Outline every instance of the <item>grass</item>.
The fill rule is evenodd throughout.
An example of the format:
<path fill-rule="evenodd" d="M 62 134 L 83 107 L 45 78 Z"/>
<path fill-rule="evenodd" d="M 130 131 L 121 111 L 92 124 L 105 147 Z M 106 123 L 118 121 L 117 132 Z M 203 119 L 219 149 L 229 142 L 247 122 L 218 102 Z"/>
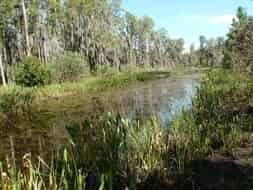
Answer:
<path fill-rule="evenodd" d="M 156 169 L 162 169 L 162 157 L 166 147 L 160 146 L 163 139 L 160 127 L 154 119 L 147 123 L 151 128 L 141 125 L 137 122 L 133 123 L 118 116 L 114 116 L 109 114 L 101 125 L 97 128 L 92 127 L 88 122 L 84 121 L 80 129 L 80 123 L 69 128 L 71 146 L 61 152 L 59 151 L 48 166 L 39 156 L 35 168 L 32 164 L 31 157 L 26 155 L 23 160 L 23 164 L 20 170 L 16 170 L 12 168 L 8 159 L 0 168 L 2 175 L 1 189 L 24 189 L 28 190 L 37 189 L 99 189 L 116 189 L 135 188 L 137 184 L 146 179 L 150 173 Z M 85 137 L 82 145 L 75 140 L 80 137 L 73 134 L 81 134 Z"/>
<path fill-rule="evenodd" d="M 81 169 L 77 169 L 75 161 L 68 158 L 68 154 L 66 149 L 63 154 L 62 161 L 60 166 L 52 162 L 51 165 L 46 164 L 39 156 L 38 159 L 38 164 L 35 166 L 32 165 L 30 153 L 24 156 L 22 162 L 22 170 L 17 171 L 15 168 L 11 167 L 8 159 L 6 162 L 7 166 L 0 164 L 1 179 L 0 188 L 3 190 L 39 190 L 46 189 L 44 190 L 51 189 L 68 189 L 83 190 L 85 187 L 85 179 L 86 175 Z"/>
<path fill-rule="evenodd" d="M 178 76 L 190 74 L 197 73 L 204 73 L 209 70 L 211 69 L 207 67 L 203 67 L 187 66 L 179 66 L 181 65 L 177 66 L 171 70 L 171 76 Z"/>
<path fill-rule="evenodd" d="M 56 97 L 67 96 L 73 94 L 82 92 L 89 93 L 104 91 L 113 88 L 118 88 L 133 84 L 133 83 L 142 82 L 168 77 L 170 76 L 170 72 L 165 70 L 147 69 L 135 67 L 136 68 L 129 68 L 125 69 L 126 71 L 120 73 L 113 71 L 108 71 L 101 73 L 100 72 L 95 75 L 85 75 L 80 81 L 74 82 L 67 82 L 59 84 L 53 84 L 38 88 L 34 87 L 33 90 L 37 92 L 36 97 L 40 97 L 43 98 L 47 97 L 51 97 L 55 98 Z M 0 94 L 8 93 L 12 92 L 14 88 L 21 89 L 21 88 L 15 85 L 8 85 L 10 86 L 0 88 Z M 31 89 L 30 87 L 25 89 Z"/>
<path fill-rule="evenodd" d="M 215 182 L 211 180 L 201 184 L 201 176 L 196 179 L 193 162 L 209 158 L 218 153 L 231 158 L 235 157 L 235 149 L 239 147 L 246 147 L 252 145 L 252 128 L 253 118 L 252 114 L 253 98 L 253 87 L 252 78 L 244 74 L 240 74 L 222 70 L 214 70 L 207 73 L 198 90 L 191 109 L 182 112 L 182 115 L 175 119 L 169 128 L 162 128 L 156 119 L 151 119 L 145 123 L 140 123 L 136 121 L 131 122 L 118 116 L 109 115 L 103 119 L 99 126 L 92 126 L 86 121 L 67 127 L 72 145 L 54 157 L 49 165 L 40 159 L 36 167 L 32 166 L 30 159 L 26 158 L 22 168 L 18 170 L 12 170 L 8 161 L 2 165 L 2 189 L 66 189 L 147 189 L 206 189 Z M 111 78 L 103 84 L 104 78 L 84 87 L 93 91 L 110 88 L 116 85 Z M 250 187 L 251 182 L 247 180 L 239 182 L 239 186 L 233 186 L 233 188 Z M 130 83 L 122 75 L 116 84 L 120 86 Z M 146 76 L 142 74 L 138 80 L 142 81 Z"/>
<path fill-rule="evenodd" d="M 41 104 L 50 99 L 53 100 L 60 98 L 73 96 L 76 95 L 81 95 L 86 97 L 109 90 L 116 88 L 126 87 L 126 86 L 140 82 L 143 82 L 167 77 L 171 74 L 167 71 L 148 71 L 145 69 L 136 68 L 135 67 L 136 71 L 127 70 L 127 71 L 120 73 L 109 71 L 100 74 L 87 76 L 78 82 L 68 82 L 60 84 L 55 84 L 49 85 L 42 87 L 35 87 L 31 88 L 12 85 L 5 87 L 0 87 L 0 116 L 3 119 L 16 118 L 17 115 L 22 115 L 27 114 L 24 112 L 31 110 L 30 108 L 37 108 Z"/>
<path fill-rule="evenodd" d="M 118 88 L 127 86 L 138 82 L 142 82 L 152 80 L 168 77 L 170 73 L 166 71 L 143 71 L 139 72 L 138 71 L 134 72 L 128 72 L 109 75 L 96 76 L 92 76 L 75 83 L 68 83 L 52 85 L 47 86 L 41 89 L 40 92 L 41 96 L 51 96 L 56 97 L 54 96 L 68 95 L 81 92 L 91 93 L 103 91 L 113 88 Z"/>
<path fill-rule="evenodd" d="M 164 78 L 171 76 L 173 77 L 196 72 L 200 72 L 202 69 L 190 67 L 179 66 L 169 70 L 162 68 L 148 68 L 130 67 L 124 68 L 124 72 L 117 72 L 113 70 L 107 69 L 104 72 L 103 69 L 99 70 L 97 74 L 93 75 L 89 74 L 84 75 L 81 80 L 76 82 L 67 82 L 59 84 L 53 84 L 38 88 L 35 87 L 33 91 L 36 91 L 36 97 L 41 98 L 50 98 L 50 97 L 54 98 L 76 94 L 82 92 L 87 93 L 91 93 L 103 91 L 114 88 L 119 88 L 123 87 L 140 82 L 142 82 Z M 10 86 L 0 88 L 0 94 L 9 93 L 15 88 L 20 89 L 18 86 L 12 85 L 8 85 Z"/>
<path fill-rule="evenodd" d="M 26 110 L 32 110 L 29 108 L 38 108 L 39 105 L 44 105 L 46 101 L 51 100 L 54 102 L 48 104 L 57 106 L 54 101 L 60 98 L 64 98 L 74 96 L 79 96 L 79 95 L 87 97 L 116 88 L 120 88 L 129 86 L 129 85 L 143 82 L 153 80 L 169 77 L 171 75 L 169 71 L 146 68 L 140 68 L 137 67 L 133 68 L 126 68 L 124 72 L 120 73 L 113 71 L 100 72 L 95 75 L 88 75 L 84 77 L 81 81 L 75 82 L 67 82 L 60 84 L 54 84 L 41 87 L 27 88 L 21 87 L 14 85 L 10 85 L 6 87 L 0 87 L 0 116 L 6 119 L 15 117 L 19 114 L 20 115 L 24 115 Z M 174 68 L 178 70 L 182 70 L 184 68 Z M 9 116 L 14 115 L 11 117 Z"/>
<path fill-rule="evenodd" d="M 214 151 L 214 150 L 221 149 L 226 152 L 232 154 L 233 152 L 233 148 L 239 146 L 242 141 L 248 138 L 247 135 L 253 132 L 252 124 L 253 122 L 252 110 L 253 102 L 253 86 L 252 79 L 243 74 L 231 73 L 231 71 L 218 71 L 209 72 L 202 82 L 201 86 L 198 90 L 197 95 L 193 100 L 193 106 L 191 111 L 184 113 L 181 118 L 180 118 L 175 121 L 174 128 L 175 134 L 183 137 L 182 141 L 187 145 L 187 149 L 193 154 L 200 155 L 207 154 Z"/>

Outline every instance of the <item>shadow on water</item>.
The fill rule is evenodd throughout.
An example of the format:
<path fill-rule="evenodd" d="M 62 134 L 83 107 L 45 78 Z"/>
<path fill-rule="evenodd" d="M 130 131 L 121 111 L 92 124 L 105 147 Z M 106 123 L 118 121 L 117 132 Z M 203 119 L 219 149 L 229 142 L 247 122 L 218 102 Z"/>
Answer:
<path fill-rule="evenodd" d="M 0 133 L 0 160 L 7 156 L 13 157 L 19 160 L 25 153 L 30 152 L 34 155 L 39 155 L 45 160 L 49 159 L 51 153 L 60 150 L 66 145 L 68 145 L 71 136 L 76 142 L 81 145 L 82 133 L 80 133 L 81 123 L 86 119 L 92 121 L 92 125 L 96 125 L 107 112 L 118 113 L 123 116 L 135 120 L 144 120 L 153 116 L 157 116 L 160 120 L 163 126 L 167 125 L 175 115 L 179 113 L 182 108 L 189 108 L 191 105 L 191 99 L 194 94 L 196 86 L 199 84 L 199 75 L 185 75 L 187 76 L 171 79 L 161 79 L 145 83 L 133 85 L 129 87 L 113 90 L 97 94 L 87 97 L 87 94 L 80 94 L 70 97 L 66 97 L 62 99 L 44 101 L 41 105 L 38 106 L 33 114 L 32 119 L 27 120 L 23 118 L 19 119 L 13 119 L 12 126 L 3 126 Z M 0 125 L 8 125 L 3 123 Z"/>

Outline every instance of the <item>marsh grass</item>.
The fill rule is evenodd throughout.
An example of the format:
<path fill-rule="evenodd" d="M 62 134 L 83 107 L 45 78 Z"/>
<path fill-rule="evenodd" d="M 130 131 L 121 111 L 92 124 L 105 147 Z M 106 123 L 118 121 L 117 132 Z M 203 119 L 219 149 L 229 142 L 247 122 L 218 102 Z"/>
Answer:
<path fill-rule="evenodd" d="M 86 120 L 80 123 L 67 127 L 69 132 L 71 146 L 67 146 L 64 150 L 53 157 L 52 162 L 48 165 L 41 159 L 39 159 L 37 166 L 33 167 L 29 157 L 24 157 L 22 170 L 13 170 L 8 161 L 5 167 L 1 166 L 2 179 L 1 184 L 1 189 L 23 189 L 27 190 L 34 189 L 42 190 L 47 189 L 97 189 L 101 190 L 124 189 L 150 189 L 155 186 L 156 190 L 166 184 L 168 188 L 171 187 L 169 181 L 179 179 L 177 188 L 184 184 L 186 180 L 193 179 L 194 174 L 192 171 L 192 161 L 206 159 L 211 155 L 217 152 L 233 155 L 234 148 L 238 147 L 243 143 L 252 141 L 247 135 L 252 134 L 252 112 L 244 107 L 250 108 L 252 105 L 252 80 L 244 75 L 217 70 L 208 72 L 197 91 L 196 97 L 193 100 L 192 108 L 189 110 L 184 110 L 180 116 L 174 120 L 169 128 L 163 128 L 155 118 L 152 118 L 146 122 L 131 121 L 112 114 L 107 115 L 98 126 L 94 126 Z M 196 185 L 194 180 L 190 181 L 192 186 Z"/>
<path fill-rule="evenodd" d="M 110 114 L 103 121 L 98 128 L 94 127 L 86 122 L 82 128 L 83 129 L 77 133 L 82 133 L 83 140 L 81 144 L 77 144 L 75 150 L 77 151 L 82 149 L 82 152 L 76 152 L 76 155 L 79 155 L 83 163 L 78 163 L 88 172 L 88 176 L 93 176 L 95 175 L 104 176 L 104 181 L 106 189 L 123 189 L 133 187 L 135 187 L 139 182 L 144 180 L 150 172 L 156 169 L 161 169 L 162 165 L 162 157 L 165 150 L 162 142 L 164 138 L 161 127 L 160 126 L 155 119 L 147 121 L 146 125 L 142 125 L 138 122 L 130 122 L 130 120 L 124 119 L 119 116 L 115 116 Z M 76 142 L 74 138 L 72 142 Z"/>
<path fill-rule="evenodd" d="M 48 166 L 39 156 L 36 167 L 32 166 L 31 155 L 27 154 L 23 159 L 22 170 L 16 170 L 12 168 L 9 159 L 5 163 L 5 168 L 1 164 L 2 181 L 1 185 L 2 189 L 23 189 L 27 190 L 36 189 L 86 189 L 118 189 L 135 188 L 137 184 L 145 180 L 149 174 L 156 170 L 163 170 L 163 156 L 165 152 L 164 138 L 161 128 L 155 119 L 150 120 L 146 125 L 140 125 L 138 121 L 133 123 L 120 117 L 108 114 L 99 128 L 95 128 L 86 121 L 81 124 L 78 133 L 75 133 L 76 127 L 69 129 L 71 146 L 66 147 L 63 151 L 58 153 L 53 157 L 52 161 Z M 84 133 L 82 135 L 86 135 L 81 144 L 75 143 L 75 138 L 80 138 L 74 134 Z"/>
<path fill-rule="evenodd" d="M 15 170 L 11 165 L 9 160 L 7 159 L 4 166 L 1 162 L 0 166 L 1 178 L 0 188 L 3 190 L 33 190 L 64 189 L 68 190 L 69 189 L 81 190 L 85 189 L 85 178 L 86 176 L 82 169 L 77 169 L 77 167 L 74 160 L 69 158 L 68 154 L 66 150 L 64 150 L 61 161 L 60 165 L 53 162 L 49 165 L 44 162 L 39 156 L 38 161 L 36 166 L 33 165 L 31 161 L 31 155 L 27 154 L 23 157 L 22 166 L 22 170 Z"/>
<path fill-rule="evenodd" d="M 77 93 L 83 92 L 84 93 L 91 93 L 104 91 L 113 88 L 119 88 L 124 87 L 138 82 L 142 82 L 163 78 L 165 78 L 169 76 L 169 72 L 165 71 L 138 71 L 132 72 L 134 71 L 128 71 L 130 72 L 119 73 L 115 73 L 111 75 L 107 75 L 91 76 L 80 81 L 75 83 L 64 83 L 62 84 L 50 85 L 46 87 L 41 89 L 39 93 L 41 97 L 58 97 L 67 95 L 71 95 Z"/>
<path fill-rule="evenodd" d="M 191 110 L 183 113 L 182 116 L 177 119 L 172 127 L 173 134 L 177 136 L 176 138 L 181 138 L 184 144 L 191 153 L 189 160 L 197 157 L 201 157 L 214 151 L 221 150 L 228 153 L 233 153 L 233 149 L 242 143 L 243 136 L 247 135 L 246 130 L 252 132 L 252 112 L 246 111 L 252 108 L 253 99 L 252 98 L 253 90 L 252 79 L 251 79 L 243 74 L 231 73 L 231 71 L 219 70 L 208 72 L 197 91 L 196 97 L 193 100 L 193 105 Z"/>

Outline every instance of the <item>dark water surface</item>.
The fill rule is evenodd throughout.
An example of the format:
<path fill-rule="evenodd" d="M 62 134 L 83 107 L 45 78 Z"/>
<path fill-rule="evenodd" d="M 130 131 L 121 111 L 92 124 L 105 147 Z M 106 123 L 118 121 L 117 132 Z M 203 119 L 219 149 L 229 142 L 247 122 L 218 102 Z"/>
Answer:
<path fill-rule="evenodd" d="M 108 112 L 120 113 L 123 116 L 133 119 L 143 119 L 152 116 L 156 116 L 160 119 L 163 126 L 166 127 L 173 117 L 180 112 L 182 108 L 189 108 L 191 105 L 191 99 L 194 94 L 199 83 L 199 75 L 193 74 L 174 78 L 170 78 L 157 80 L 144 83 L 139 83 L 126 88 L 114 89 L 110 91 L 92 95 L 88 97 L 84 94 L 76 95 L 48 101 L 45 100 L 41 105 L 37 106 L 37 110 L 31 120 L 20 120 L 16 118 L 11 127 L 7 124 L 1 124 L 6 126 L 2 127 L 0 134 L 0 160 L 7 156 L 19 159 L 26 153 L 30 152 L 34 155 L 39 155 L 43 158 L 49 156 L 51 152 L 59 150 L 69 143 L 69 132 L 68 128 L 72 126 L 77 126 L 84 118 L 88 118 L 93 121 L 97 120 L 104 114 Z"/>

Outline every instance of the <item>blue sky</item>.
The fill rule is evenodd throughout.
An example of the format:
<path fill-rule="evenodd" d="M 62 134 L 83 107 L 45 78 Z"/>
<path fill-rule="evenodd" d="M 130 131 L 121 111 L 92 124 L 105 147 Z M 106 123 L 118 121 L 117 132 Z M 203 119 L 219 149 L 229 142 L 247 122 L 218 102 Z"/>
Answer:
<path fill-rule="evenodd" d="M 249 14 L 253 13 L 253 0 L 173 0 L 123 0 L 123 8 L 127 10 L 140 17 L 147 15 L 153 18 L 155 22 L 157 29 L 162 27 L 167 29 L 171 37 L 174 38 L 182 37 L 186 42 L 186 49 L 192 42 L 197 45 L 199 35 L 204 35 L 209 38 L 212 37 L 223 36 L 227 33 L 238 6 L 242 6 L 247 10 Z"/>

